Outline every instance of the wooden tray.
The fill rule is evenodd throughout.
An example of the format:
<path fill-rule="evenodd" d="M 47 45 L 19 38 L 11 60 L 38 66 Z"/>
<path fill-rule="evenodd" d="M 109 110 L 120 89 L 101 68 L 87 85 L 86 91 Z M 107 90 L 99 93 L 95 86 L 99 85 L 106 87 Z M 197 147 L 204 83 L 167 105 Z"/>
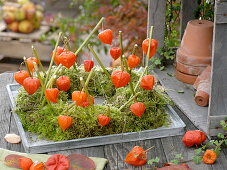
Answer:
<path fill-rule="evenodd" d="M 88 147 L 102 145 L 117 143 L 127 142 L 134 141 L 158 138 L 171 136 L 182 135 L 184 131 L 185 124 L 184 123 L 170 105 L 166 109 L 170 117 L 171 123 L 168 127 L 163 127 L 156 129 L 147 130 L 138 132 L 131 132 L 127 133 L 117 134 L 102 136 L 93 137 L 78 139 L 63 141 L 54 142 L 54 141 L 39 139 L 38 136 L 29 132 L 25 131 L 20 120 L 19 116 L 13 111 L 13 115 L 18 128 L 18 130 L 22 139 L 22 143 L 26 152 L 31 153 L 41 153 L 54 151 L 78 148 Z M 6 86 L 11 104 L 12 110 L 16 107 L 15 102 L 15 98 L 18 94 L 18 90 L 21 86 L 18 84 L 10 84 Z"/>

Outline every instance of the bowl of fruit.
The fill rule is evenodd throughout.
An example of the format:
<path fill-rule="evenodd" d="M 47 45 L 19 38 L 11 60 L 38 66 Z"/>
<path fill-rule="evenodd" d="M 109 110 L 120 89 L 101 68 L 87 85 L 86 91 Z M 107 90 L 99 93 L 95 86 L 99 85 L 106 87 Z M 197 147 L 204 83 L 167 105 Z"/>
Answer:
<path fill-rule="evenodd" d="M 37 4 L 34 4 L 33 2 L 26 0 L 18 0 L 17 3 L 10 3 L 8 2 L 4 4 L 3 9 L 3 17 L 2 17 L 6 25 L 8 30 L 15 32 L 26 33 L 30 33 L 34 31 L 35 30 L 39 29 L 44 16 L 43 14 L 44 10 L 42 6 Z"/>

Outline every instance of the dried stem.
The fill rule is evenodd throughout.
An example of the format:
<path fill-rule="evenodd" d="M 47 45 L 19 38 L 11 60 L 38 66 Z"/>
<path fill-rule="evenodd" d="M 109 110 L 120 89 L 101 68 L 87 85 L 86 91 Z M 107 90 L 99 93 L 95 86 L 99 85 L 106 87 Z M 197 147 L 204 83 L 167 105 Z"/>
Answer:
<path fill-rule="evenodd" d="M 94 56 L 101 67 L 107 76 L 110 77 L 110 76 L 109 72 L 108 72 L 103 64 L 93 49 L 90 44 L 88 44 L 88 48 Z"/>
<path fill-rule="evenodd" d="M 121 64 L 122 72 L 124 70 L 123 57 L 122 57 L 124 53 L 123 44 L 122 35 L 122 31 L 119 31 L 119 38 L 120 42 L 121 54 L 120 58 L 121 62 Z"/>
<path fill-rule="evenodd" d="M 36 58 L 37 59 L 41 69 L 44 75 L 46 76 L 46 73 L 44 68 L 41 62 L 40 57 L 39 57 L 37 52 L 34 46 L 32 44 L 32 47 L 31 47 L 34 54 Z"/>
<path fill-rule="evenodd" d="M 126 58 L 123 54 L 122 59 L 123 59 L 123 63 L 125 66 L 126 70 L 130 75 L 130 72 L 128 68 L 128 64 L 127 63 Z M 131 90 L 133 95 L 135 95 L 135 93 L 131 79 L 130 79 L 129 83 L 130 87 Z"/>
<path fill-rule="evenodd" d="M 99 27 L 100 25 L 101 23 L 102 25 L 102 21 L 103 22 L 105 18 L 103 16 L 91 32 L 85 40 L 80 46 L 75 53 L 76 56 L 86 44 L 90 39 L 91 37 Z"/>
<path fill-rule="evenodd" d="M 86 95 L 87 94 L 90 106 L 91 105 L 93 105 L 91 97 L 88 91 L 87 86 L 86 86 L 82 77 L 80 77 L 80 82 L 83 88 L 82 92 L 83 91 L 85 91 Z"/>
<path fill-rule="evenodd" d="M 49 78 L 52 67 L 56 53 L 59 42 L 62 34 L 62 32 L 60 32 L 58 36 L 57 42 L 56 42 L 54 50 L 52 56 L 51 60 L 47 73 L 44 84 L 46 86 L 47 83 Z"/>
<path fill-rule="evenodd" d="M 32 75 L 30 71 L 28 66 L 26 57 L 22 58 L 24 59 L 24 62 L 25 64 L 30 77 L 32 77 Z"/>
<path fill-rule="evenodd" d="M 146 60 L 145 67 L 148 67 L 149 61 L 150 52 L 151 44 L 151 40 L 152 42 L 151 37 L 152 39 L 153 26 L 151 26 L 150 29 L 149 40 L 148 51 L 146 56 Z M 147 73 L 148 75 L 148 70 Z"/>
<path fill-rule="evenodd" d="M 139 92 L 134 95 L 135 96 L 130 97 L 130 99 L 123 105 L 119 108 L 119 112 L 120 111 L 128 104 L 137 96 L 141 93 Z"/>
<path fill-rule="evenodd" d="M 136 51 L 136 50 L 138 46 L 139 45 L 135 44 L 132 51 L 132 55 L 135 55 Z"/>
<path fill-rule="evenodd" d="M 91 70 L 92 71 L 90 71 L 85 83 L 86 88 L 87 87 L 90 80 L 92 76 L 94 69 L 93 67 Z M 83 87 L 82 92 L 84 89 Z"/>

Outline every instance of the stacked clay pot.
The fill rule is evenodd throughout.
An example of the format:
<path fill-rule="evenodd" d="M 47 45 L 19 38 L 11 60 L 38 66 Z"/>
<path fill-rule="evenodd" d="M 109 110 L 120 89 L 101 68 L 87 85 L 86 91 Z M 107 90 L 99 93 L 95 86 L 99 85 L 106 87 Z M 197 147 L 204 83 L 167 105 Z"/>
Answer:
<path fill-rule="evenodd" d="M 209 65 L 211 64 L 212 50 L 213 27 L 213 22 L 205 20 L 192 20 L 188 22 L 181 44 L 180 48 L 177 50 L 176 57 L 176 78 L 180 81 L 190 84 L 194 84 L 195 81 L 198 75 L 200 75 L 205 68 Z"/>
<path fill-rule="evenodd" d="M 202 73 L 198 76 L 193 86 L 197 91 L 196 92 L 195 97 L 195 101 L 197 105 L 202 106 L 207 106 L 209 102 L 210 90 L 210 81 L 211 71 L 211 67 L 209 66 L 207 67 L 206 68 Z"/>

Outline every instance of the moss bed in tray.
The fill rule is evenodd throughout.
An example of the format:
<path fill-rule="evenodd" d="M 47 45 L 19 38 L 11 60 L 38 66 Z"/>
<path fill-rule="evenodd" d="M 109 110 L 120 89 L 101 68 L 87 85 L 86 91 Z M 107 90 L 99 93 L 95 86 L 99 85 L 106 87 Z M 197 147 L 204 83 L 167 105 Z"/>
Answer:
<path fill-rule="evenodd" d="M 37 62 L 39 67 L 43 71 L 39 71 L 37 65 L 34 63 L 36 75 L 39 79 L 41 83 L 41 87 L 37 89 L 35 93 L 31 95 L 22 87 L 20 89 L 16 101 L 16 112 L 19 116 L 25 130 L 39 135 L 40 138 L 59 141 L 114 134 L 118 134 L 124 132 L 134 132 L 158 128 L 164 126 L 168 126 L 169 122 L 169 118 L 166 112 L 166 105 L 171 103 L 170 99 L 162 92 L 158 89 L 155 83 L 153 90 L 147 90 L 140 87 L 139 82 L 144 74 L 147 74 L 147 66 L 140 71 L 130 70 L 130 84 L 120 88 L 115 88 L 110 77 L 111 74 L 120 68 L 115 69 L 109 68 L 104 68 L 100 60 L 99 64 L 102 66 L 94 66 L 90 72 L 86 72 L 83 65 L 79 66 L 74 65 L 68 69 L 61 64 L 57 66 L 53 66 L 54 57 L 53 57 L 49 68 L 47 72 L 43 70 L 40 62 Z M 63 75 L 70 77 L 70 88 L 67 92 L 60 90 L 57 103 L 50 102 L 46 99 L 44 91 L 49 88 L 56 88 L 55 79 Z M 89 95 L 93 96 L 95 100 L 94 105 L 90 103 L 88 107 L 77 106 L 72 100 L 72 93 L 75 91 L 81 91 L 84 90 Z M 130 110 L 130 106 L 136 102 L 141 102 L 145 104 L 146 109 L 141 117 L 135 116 Z M 60 127 L 58 121 L 58 115 L 66 115 L 72 117 L 72 123 L 64 132 Z M 97 118 L 100 114 L 110 117 L 110 122 L 105 126 L 100 125 Z M 103 17 L 92 32 L 85 41 L 88 41 L 91 36 L 97 29 L 100 24 L 103 20 Z M 24 63 L 27 65 L 28 72 L 32 70 L 27 58 Z M 104 102 L 100 104 L 95 103 L 97 98 L 103 98 Z M 53 53 L 55 57 L 60 36 L 60 34 Z M 97 57 L 91 46 L 89 48 L 96 58 Z M 84 42 L 75 54 L 77 54 L 85 44 Z M 33 48 L 36 58 L 39 58 L 34 48 Z M 126 66 L 124 67 L 128 72 L 126 62 L 125 61 Z M 84 83 L 81 78 L 88 81 Z M 151 47 L 149 43 L 148 53 Z M 133 92 L 132 87 L 135 91 Z"/>

